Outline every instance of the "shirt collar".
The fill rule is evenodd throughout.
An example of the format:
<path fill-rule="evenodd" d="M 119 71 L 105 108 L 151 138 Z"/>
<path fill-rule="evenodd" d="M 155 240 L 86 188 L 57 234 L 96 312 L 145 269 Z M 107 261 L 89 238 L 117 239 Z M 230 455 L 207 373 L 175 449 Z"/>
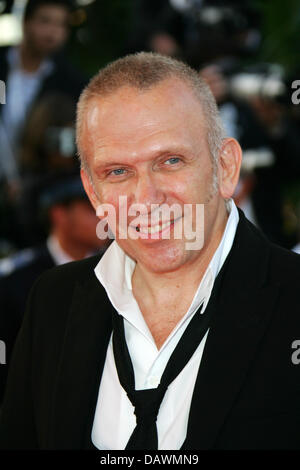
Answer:
<path fill-rule="evenodd" d="M 223 235 L 221 240 L 200 283 L 190 308 L 188 312 L 193 312 L 203 301 L 203 305 L 201 311 L 203 312 L 207 306 L 214 283 L 214 282 L 226 259 L 231 249 L 239 220 L 239 216 L 237 208 L 233 200 L 231 198 L 227 204 L 227 208 L 229 215 Z"/>
<path fill-rule="evenodd" d="M 48 236 L 46 243 L 48 250 L 56 265 L 57 265 L 65 264 L 69 262 L 76 261 L 69 254 L 65 252 L 61 246 L 61 245 L 58 238 L 53 234 Z M 85 256 L 84 258 L 87 258 L 96 254 L 95 252 L 88 252 Z"/>
<path fill-rule="evenodd" d="M 18 70 L 22 73 L 25 73 L 21 66 L 20 49 L 17 47 L 12 47 L 8 49 L 7 55 L 7 59 L 10 66 L 13 70 Z M 44 59 L 41 63 L 39 67 L 36 72 L 27 73 L 28 77 L 42 78 L 50 74 L 54 67 L 54 62 L 49 59 Z"/>
<path fill-rule="evenodd" d="M 54 235 L 50 235 L 47 239 L 47 242 L 46 242 L 48 250 L 56 265 L 59 265 L 74 261 L 62 248 L 58 240 Z"/>
<path fill-rule="evenodd" d="M 118 244 L 115 240 L 109 247 L 97 265 L 94 271 L 96 276 L 105 289 L 110 300 L 115 309 L 129 321 L 136 324 L 136 322 L 140 323 L 140 311 L 138 305 L 133 296 L 131 278 L 136 265 L 135 261 L 128 256 Z M 237 209 L 233 200 L 229 200 L 228 205 L 229 217 L 220 243 L 201 281 L 187 314 L 189 317 L 203 302 L 202 311 L 203 312 L 208 302 L 215 279 L 223 264 L 232 246 L 239 218 Z"/>

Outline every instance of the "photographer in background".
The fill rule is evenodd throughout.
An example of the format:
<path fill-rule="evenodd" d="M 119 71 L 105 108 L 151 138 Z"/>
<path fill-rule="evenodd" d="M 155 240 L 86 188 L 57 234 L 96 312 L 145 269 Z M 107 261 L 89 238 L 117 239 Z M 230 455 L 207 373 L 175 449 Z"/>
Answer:
<path fill-rule="evenodd" d="M 224 126 L 228 135 L 236 138 L 240 141 L 243 151 L 243 158 L 240 180 L 235 195 L 235 201 L 245 212 L 248 218 L 262 229 L 270 240 L 287 248 L 292 248 L 294 241 L 293 235 L 285 233 L 283 214 L 283 187 L 298 178 L 300 174 L 300 146 L 296 126 L 288 117 L 288 108 L 286 100 L 286 88 L 279 74 L 278 68 L 267 64 L 258 65 L 247 73 L 243 73 L 237 69 L 225 72 L 221 65 L 214 63 L 200 70 L 200 74 L 209 85 L 217 101 Z"/>
<path fill-rule="evenodd" d="M 151 0 L 134 0 L 134 10 L 132 32 L 128 42 L 126 52 L 133 52 L 143 50 L 156 52 L 169 56 L 182 58 L 195 68 L 199 68 L 204 63 L 224 57 L 247 57 L 255 53 L 260 42 L 260 15 L 256 7 L 248 0 Z"/>
<path fill-rule="evenodd" d="M 40 176 L 45 176 L 45 173 L 60 170 L 66 170 L 79 169 L 78 160 L 76 156 L 75 137 L 74 125 L 76 113 L 76 104 L 75 100 L 65 94 L 54 92 L 46 95 L 38 101 L 31 111 L 26 122 L 21 142 L 20 163 L 20 171 L 23 179 L 35 179 Z"/>
<path fill-rule="evenodd" d="M 49 93 L 40 99 L 29 114 L 21 143 L 20 170 L 22 177 L 22 183 L 18 205 L 18 221 L 22 235 L 22 247 L 34 245 L 41 242 L 45 237 L 45 233 L 37 218 L 37 203 L 41 184 L 47 175 L 55 172 L 68 171 L 80 171 L 76 154 L 74 127 L 76 104 L 74 100 L 68 96 L 60 93 Z"/>

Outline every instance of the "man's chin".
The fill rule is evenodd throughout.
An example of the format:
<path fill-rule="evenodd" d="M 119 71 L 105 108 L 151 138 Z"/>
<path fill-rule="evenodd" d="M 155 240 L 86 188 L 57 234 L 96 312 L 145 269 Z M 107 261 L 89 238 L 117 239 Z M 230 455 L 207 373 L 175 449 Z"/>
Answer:
<path fill-rule="evenodd" d="M 182 267 L 189 257 L 189 253 L 185 249 L 185 242 L 182 240 L 140 240 L 142 239 L 129 242 L 126 240 L 117 240 L 118 245 L 125 251 L 125 253 L 148 271 L 159 274 L 172 272 Z"/>
<path fill-rule="evenodd" d="M 58 48 L 48 44 L 38 44 L 36 48 L 36 54 L 42 58 L 51 56 L 55 54 L 58 50 Z"/>

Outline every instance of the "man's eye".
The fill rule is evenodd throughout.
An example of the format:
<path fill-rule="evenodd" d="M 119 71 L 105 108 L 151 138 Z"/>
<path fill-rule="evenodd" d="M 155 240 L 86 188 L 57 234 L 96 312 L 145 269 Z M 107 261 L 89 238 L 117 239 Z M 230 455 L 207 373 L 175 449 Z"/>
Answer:
<path fill-rule="evenodd" d="M 125 169 L 123 168 L 119 168 L 117 169 L 111 170 L 109 173 L 109 175 L 118 176 L 123 175 L 125 173 Z"/>
<path fill-rule="evenodd" d="M 180 158 L 176 157 L 172 157 L 170 158 L 164 162 L 165 164 L 169 165 L 173 165 L 179 162 L 180 160 Z"/>

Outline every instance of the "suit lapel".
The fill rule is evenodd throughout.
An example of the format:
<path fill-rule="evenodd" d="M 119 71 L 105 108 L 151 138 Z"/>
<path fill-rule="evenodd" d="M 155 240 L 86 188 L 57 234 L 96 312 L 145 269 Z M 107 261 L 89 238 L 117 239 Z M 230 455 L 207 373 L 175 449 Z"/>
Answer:
<path fill-rule="evenodd" d="M 84 285 L 77 285 L 75 289 L 67 327 L 64 342 L 55 388 L 52 418 L 49 431 L 49 447 L 57 449 L 74 449 L 83 448 L 89 443 L 100 382 L 111 332 L 111 307 L 107 298 L 95 277 Z"/>
<path fill-rule="evenodd" d="M 222 425 L 235 401 L 246 377 L 252 361 L 265 331 L 268 326 L 277 297 L 278 287 L 267 282 L 266 278 L 268 269 L 269 253 L 269 245 L 246 220 L 240 213 L 240 220 L 233 249 L 230 254 L 223 281 L 218 297 L 216 312 L 207 339 L 194 390 L 189 419 L 187 437 L 184 447 L 188 449 L 212 449 Z"/>

